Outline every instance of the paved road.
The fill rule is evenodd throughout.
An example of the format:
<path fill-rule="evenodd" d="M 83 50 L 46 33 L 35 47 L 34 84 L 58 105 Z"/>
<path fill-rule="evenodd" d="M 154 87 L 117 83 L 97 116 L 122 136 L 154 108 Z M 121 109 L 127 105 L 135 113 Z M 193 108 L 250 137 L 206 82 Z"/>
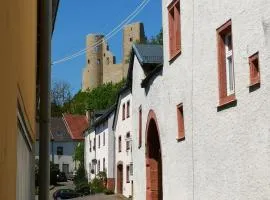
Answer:
<path fill-rule="evenodd" d="M 93 195 L 77 198 L 75 199 L 77 200 L 127 200 L 124 198 L 120 197 L 116 195 L 111 195 L 97 194 L 98 195 Z"/>
<path fill-rule="evenodd" d="M 117 195 L 107 195 L 101 194 L 97 194 L 95 195 L 86 196 L 84 197 L 74 198 L 74 200 L 126 200 L 126 198 L 121 197 Z M 68 182 L 59 183 L 59 186 L 56 186 L 54 189 L 50 190 L 50 194 L 49 195 L 50 199 L 48 200 L 53 200 L 52 196 L 55 191 L 59 189 L 66 188 L 74 189 L 75 186 L 74 185 L 72 181 L 68 181 Z M 38 200 L 38 198 L 36 195 L 36 200 Z"/>

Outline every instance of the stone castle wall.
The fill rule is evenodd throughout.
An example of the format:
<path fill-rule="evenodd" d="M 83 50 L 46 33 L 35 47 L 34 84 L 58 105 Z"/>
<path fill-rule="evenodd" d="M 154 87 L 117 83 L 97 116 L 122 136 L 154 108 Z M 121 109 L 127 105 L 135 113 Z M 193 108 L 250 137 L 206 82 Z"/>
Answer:
<path fill-rule="evenodd" d="M 124 26 L 123 31 L 123 55 L 121 63 L 116 64 L 115 57 L 111 51 L 110 51 L 108 43 L 104 40 L 104 35 L 94 34 L 88 34 L 86 43 L 87 47 L 93 46 L 100 41 L 104 41 L 98 47 L 94 48 L 89 48 L 86 55 L 86 66 L 83 71 L 82 78 L 82 91 L 90 90 L 104 83 L 112 82 L 115 83 L 120 81 L 127 76 L 129 56 L 132 45 L 135 42 L 139 42 L 143 41 L 145 37 L 144 34 L 144 27 L 142 23 L 135 23 Z"/>

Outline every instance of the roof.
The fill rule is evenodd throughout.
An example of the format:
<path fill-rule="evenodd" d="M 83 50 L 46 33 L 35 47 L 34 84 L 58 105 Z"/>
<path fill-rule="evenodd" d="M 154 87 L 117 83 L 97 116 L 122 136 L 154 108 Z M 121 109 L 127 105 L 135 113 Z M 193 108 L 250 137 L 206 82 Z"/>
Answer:
<path fill-rule="evenodd" d="M 59 4 L 60 0 L 53 0 L 52 3 L 52 33 L 54 31 L 55 23 L 57 15 Z"/>
<path fill-rule="evenodd" d="M 54 141 L 68 141 L 72 140 L 70 135 L 69 134 L 64 122 L 62 118 L 52 117 L 51 120 L 51 133 Z"/>
<path fill-rule="evenodd" d="M 63 118 L 68 131 L 70 135 L 73 140 L 84 140 L 83 134 L 85 130 L 89 127 L 89 123 L 86 116 L 84 115 L 77 115 L 67 114 L 63 114 Z"/>
<path fill-rule="evenodd" d="M 148 85 L 151 79 L 157 74 L 162 71 L 163 67 L 163 64 L 161 64 L 157 66 L 145 77 L 146 78 L 142 80 L 141 85 L 142 88 L 146 88 Z"/>
<path fill-rule="evenodd" d="M 141 65 L 148 64 L 159 64 L 163 63 L 163 49 L 162 45 L 143 44 L 134 44 L 133 47 L 133 49 Z"/>
<path fill-rule="evenodd" d="M 162 45 L 146 44 L 133 44 L 130 58 L 129 65 L 128 73 L 127 78 L 127 83 L 131 88 L 132 83 L 133 65 L 135 54 L 141 66 L 145 72 L 147 74 L 151 73 L 154 69 L 154 68 L 163 64 L 163 49 Z"/>
<path fill-rule="evenodd" d="M 107 120 L 110 115 L 110 114 L 114 112 L 116 107 L 116 104 L 115 104 L 112 106 L 104 112 L 104 114 L 100 116 L 100 117 L 96 119 L 93 125 L 94 126 L 96 126 L 103 122 Z"/>

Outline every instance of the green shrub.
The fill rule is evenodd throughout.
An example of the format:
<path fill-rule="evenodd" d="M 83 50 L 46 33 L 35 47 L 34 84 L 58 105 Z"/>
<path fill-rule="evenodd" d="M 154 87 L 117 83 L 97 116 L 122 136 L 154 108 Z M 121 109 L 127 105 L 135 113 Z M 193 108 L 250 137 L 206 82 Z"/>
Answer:
<path fill-rule="evenodd" d="M 111 195 L 115 193 L 111 190 L 107 189 L 106 190 L 105 188 L 104 193 L 107 195 Z"/>
<path fill-rule="evenodd" d="M 90 188 L 93 193 L 102 193 L 105 189 L 104 183 L 103 180 L 102 180 L 98 178 L 94 178 L 90 183 Z"/>
<path fill-rule="evenodd" d="M 80 164 L 76 174 L 74 178 L 74 183 L 77 188 L 77 184 L 78 185 L 82 183 L 87 183 L 86 175 L 85 171 L 84 166 L 83 164 Z"/>

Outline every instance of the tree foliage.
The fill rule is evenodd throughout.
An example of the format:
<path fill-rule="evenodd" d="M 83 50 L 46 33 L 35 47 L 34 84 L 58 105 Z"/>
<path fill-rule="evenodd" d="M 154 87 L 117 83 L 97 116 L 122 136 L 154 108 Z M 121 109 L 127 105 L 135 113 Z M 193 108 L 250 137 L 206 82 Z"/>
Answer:
<path fill-rule="evenodd" d="M 72 99 L 64 98 L 58 98 L 61 100 L 53 100 L 51 105 L 52 111 L 52 116 L 61 116 L 63 112 L 64 113 L 79 114 L 85 114 L 86 109 L 97 110 L 101 110 L 106 109 L 113 105 L 115 103 L 119 90 L 124 86 L 125 80 L 123 80 L 118 83 L 109 83 L 103 84 L 91 90 L 92 91 L 89 90 L 85 92 L 80 91 L 75 94 Z M 51 99 L 58 99 L 57 97 L 62 95 L 58 95 L 58 91 L 51 94 L 57 94 L 56 96 Z M 68 93 L 67 90 L 60 90 Z"/>
<path fill-rule="evenodd" d="M 84 142 L 80 142 L 75 148 L 75 149 L 73 157 L 74 161 L 79 161 L 80 163 L 84 163 Z"/>

